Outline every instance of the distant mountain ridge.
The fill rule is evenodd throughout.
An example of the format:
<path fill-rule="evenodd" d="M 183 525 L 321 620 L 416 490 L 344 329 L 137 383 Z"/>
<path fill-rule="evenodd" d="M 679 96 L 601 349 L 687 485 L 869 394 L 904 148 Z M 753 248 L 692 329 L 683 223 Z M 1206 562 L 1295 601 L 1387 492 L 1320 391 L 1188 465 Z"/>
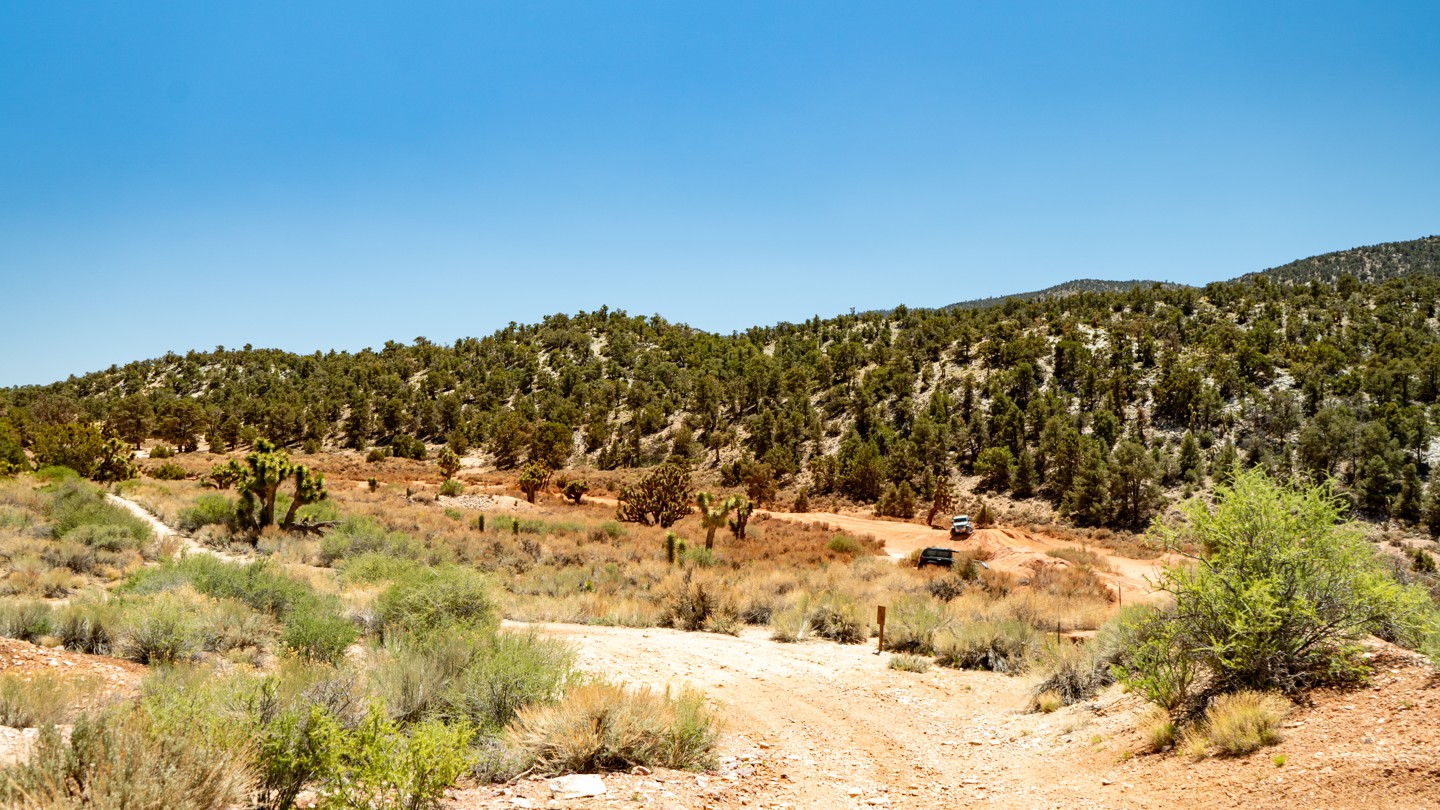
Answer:
<path fill-rule="evenodd" d="M 1077 279 L 1034 291 L 962 301 L 939 307 L 940 310 L 967 309 L 981 308 L 1012 300 L 1027 301 L 1046 298 L 1056 298 L 1085 293 L 1108 293 L 1125 292 L 1138 287 L 1148 287 L 1156 285 L 1172 289 L 1187 286 L 1170 282 L 1163 282 L 1151 280 L 1131 280 L 1121 281 L 1090 279 Z"/>
<path fill-rule="evenodd" d="M 1413 274 L 1420 274 L 1440 277 L 1440 235 L 1433 235 L 1413 240 L 1385 243 L 1318 255 L 1242 276 L 1239 280 L 1248 280 L 1261 277 L 1288 284 L 1308 283 L 1312 281 L 1333 283 L 1347 273 L 1363 283 L 1376 283 Z"/>

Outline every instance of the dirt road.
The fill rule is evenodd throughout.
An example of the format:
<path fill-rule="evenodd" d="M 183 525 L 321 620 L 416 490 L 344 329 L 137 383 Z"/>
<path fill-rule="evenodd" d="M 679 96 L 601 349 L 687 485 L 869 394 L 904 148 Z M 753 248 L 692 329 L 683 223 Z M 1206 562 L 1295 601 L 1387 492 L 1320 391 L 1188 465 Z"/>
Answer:
<path fill-rule="evenodd" d="M 967 539 L 952 542 L 948 532 L 913 523 L 883 520 L 854 515 L 820 512 L 806 513 L 762 512 L 771 518 L 813 525 L 825 525 L 851 534 L 872 536 L 883 543 L 887 556 L 896 560 L 904 559 L 916 550 L 931 546 L 949 547 L 961 551 L 970 550 L 981 553 L 992 567 L 1022 573 L 1038 564 L 1057 564 L 1058 560 L 1047 553 L 1052 550 L 1076 546 L 1076 542 L 1010 527 L 977 530 Z M 1161 568 L 1170 558 L 1139 560 L 1116 555 L 1099 546 L 1087 549 L 1100 557 L 1108 571 L 1096 571 L 1097 575 L 1112 585 L 1126 602 L 1141 599 L 1152 593 Z"/>
<path fill-rule="evenodd" d="M 1147 755 L 1133 725 L 1142 701 L 1114 687 L 1093 701 L 1045 715 L 1025 711 L 1032 680 L 934 667 L 923 675 L 889 669 L 871 646 L 844 646 L 822 641 L 786 645 L 772 642 L 762 630 L 747 630 L 738 637 L 670 630 L 538 625 L 541 631 L 573 643 L 583 668 L 606 677 L 661 688 L 690 683 L 709 694 L 725 724 L 721 753 L 729 764 L 716 775 L 607 776 L 613 789 L 604 797 L 563 802 L 562 807 L 751 808 L 1149 808 L 1416 808 L 1440 806 L 1436 711 L 1440 698 L 1431 669 L 1409 654 L 1381 663 L 1373 686 L 1360 692 L 1317 692 L 1313 705 L 1296 709 L 1281 745 L 1239 760 L 1191 761 L 1183 757 Z M 536 782 L 522 805 L 519 789 L 488 787 L 468 791 L 456 808 L 545 807 L 545 783 Z"/>

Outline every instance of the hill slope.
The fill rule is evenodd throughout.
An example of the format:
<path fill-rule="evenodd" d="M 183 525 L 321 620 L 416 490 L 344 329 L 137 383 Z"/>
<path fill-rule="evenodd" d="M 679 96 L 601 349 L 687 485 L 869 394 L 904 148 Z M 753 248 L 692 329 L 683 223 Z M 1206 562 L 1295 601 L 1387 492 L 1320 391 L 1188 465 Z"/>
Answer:
<path fill-rule="evenodd" d="M 20 444 L 52 461 L 65 424 L 98 424 L 133 443 L 155 438 L 183 449 L 245 445 L 263 435 L 288 446 L 385 448 L 414 456 L 445 441 L 503 469 L 535 458 L 553 466 L 633 467 L 677 458 L 770 500 L 776 486 L 845 498 L 905 516 L 928 503 L 940 481 L 963 475 L 980 491 L 1047 500 L 1078 523 L 1140 528 L 1166 502 L 1225 478 L 1237 464 L 1262 465 L 1284 478 L 1300 473 L 1334 477 L 1362 515 L 1440 526 L 1440 486 L 1435 477 L 1440 390 L 1440 278 L 1419 270 L 1371 284 L 1276 285 L 1269 274 L 1195 288 L 1151 285 L 1007 301 L 1004 306 L 867 313 L 714 335 L 664 321 L 602 309 L 443 345 L 386 343 L 380 351 L 302 355 L 270 350 L 223 350 L 172 354 L 44 386 L 1 391 L 0 462 Z M 1371 249 L 1371 256 L 1409 256 L 1407 267 L 1422 268 L 1437 239 Z M 1401 264 L 1371 258 L 1369 266 L 1393 275 Z M 1351 266 L 1317 256 L 1318 266 Z"/>
<path fill-rule="evenodd" d="M 1252 274 L 1246 278 L 1260 276 L 1285 283 L 1295 284 L 1317 281 L 1333 285 L 1343 275 L 1349 275 L 1362 282 L 1375 283 L 1412 274 L 1440 276 L 1440 236 L 1430 236 L 1414 240 L 1387 243 L 1318 255 Z"/>
<path fill-rule="evenodd" d="M 987 298 L 976 299 L 949 304 L 939 309 L 971 309 L 992 306 L 1010 300 L 1026 301 L 1044 298 L 1061 297 L 1083 293 L 1107 293 L 1124 292 L 1138 287 L 1142 288 L 1158 285 L 1165 287 L 1174 287 L 1185 286 L 1171 283 L 1147 280 L 1114 281 L 1091 279 L 1079 279 L 1051 286 L 1041 290 Z"/>

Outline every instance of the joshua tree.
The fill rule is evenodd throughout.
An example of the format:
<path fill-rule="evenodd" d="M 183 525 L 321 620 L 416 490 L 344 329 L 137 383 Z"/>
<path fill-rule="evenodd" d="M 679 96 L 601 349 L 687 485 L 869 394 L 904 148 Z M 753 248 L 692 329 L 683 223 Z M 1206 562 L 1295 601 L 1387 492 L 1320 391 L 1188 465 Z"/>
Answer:
<path fill-rule="evenodd" d="M 622 488 L 617 509 L 617 518 L 622 521 L 638 522 L 644 525 L 657 524 L 663 528 L 667 528 L 688 514 L 690 498 L 688 483 L 689 476 L 687 471 L 677 465 L 667 463 L 659 466 L 636 485 Z"/>
<path fill-rule="evenodd" d="M 294 464 L 284 452 L 275 448 L 271 442 L 262 439 L 256 442 L 253 450 L 239 467 L 236 484 L 241 496 L 236 510 L 239 523 L 254 535 L 275 523 L 275 503 L 280 487 L 288 480 L 293 480 L 295 488 L 290 505 L 281 525 L 285 530 L 294 527 L 296 514 L 302 506 L 322 500 L 326 497 L 323 475 L 311 472 L 306 466 Z"/>
<path fill-rule="evenodd" d="M 452 479 L 461 468 L 461 461 L 459 456 L 451 447 L 447 446 L 440 451 L 437 459 L 437 463 L 444 480 Z"/>
<path fill-rule="evenodd" d="M 742 495 L 736 495 L 730 498 L 735 514 L 735 518 L 729 521 L 729 527 L 736 540 L 744 540 L 747 523 L 754 507 L 753 503 L 746 497 Z"/>
<path fill-rule="evenodd" d="M 536 494 L 547 485 L 550 475 L 550 470 L 535 462 L 531 462 L 526 465 L 521 474 L 518 483 L 520 487 L 525 493 L 529 502 L 534 503 Z"/>
<path fill-rule="evenodd" d="M 717 501 L 717 497 L 707 492 L 700 492 L 697 497 L 697 504 L 701 518 L 701 525 L 706 530 L 705 546 L 707 550 L 713 549 L 713 540 L 716 530 L 726 526 L 730 510 L 736 505 L 733 497 Z"/>

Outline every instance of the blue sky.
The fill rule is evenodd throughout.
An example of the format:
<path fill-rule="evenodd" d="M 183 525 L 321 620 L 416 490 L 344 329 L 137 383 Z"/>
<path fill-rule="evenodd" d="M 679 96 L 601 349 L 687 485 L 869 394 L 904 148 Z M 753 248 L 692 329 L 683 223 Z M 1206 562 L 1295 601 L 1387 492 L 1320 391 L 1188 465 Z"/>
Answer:
<path fill-rule="evenodd" d="M 894 305 L 927 306 L 1032 289 L 1079 277 L 1214 281 L 1324 251 L 1440 233 L 1440 3 L 1095 3 L 589 2 L 435 3 L 10 3 L 0 7 L 0 277 L 6 327 L 0 343 L 0 385 L 40 383 L 170 351 L 250 344 L 300 351 L 361 348 L 422 335 L 441 343 L 549 314 L 610 306 L 718 331 Z"/>

